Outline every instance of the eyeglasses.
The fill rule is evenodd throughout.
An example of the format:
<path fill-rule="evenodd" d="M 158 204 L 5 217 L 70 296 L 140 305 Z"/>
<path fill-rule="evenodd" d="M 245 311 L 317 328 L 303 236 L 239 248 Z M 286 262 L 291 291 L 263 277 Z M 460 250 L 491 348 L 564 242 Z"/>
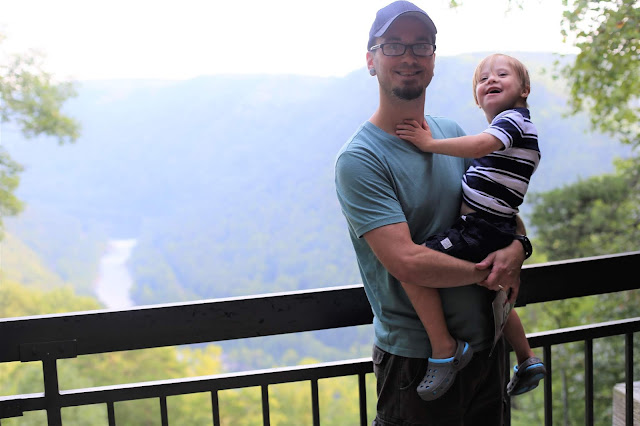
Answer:
<path fill-rule="evenodd" d="M 375 45 L 368 50 L 372 51 L 380 48 L 385 56 L 401 56 L 405 54 L 407 47 L 410 47 L 414 55 L 420 57 L 425 57 L 432 56 L 436 49 L 436 45 L 428 43 L 418 43 L 409 45 L 400 43 L 385 43 L 381 44 Z"/>

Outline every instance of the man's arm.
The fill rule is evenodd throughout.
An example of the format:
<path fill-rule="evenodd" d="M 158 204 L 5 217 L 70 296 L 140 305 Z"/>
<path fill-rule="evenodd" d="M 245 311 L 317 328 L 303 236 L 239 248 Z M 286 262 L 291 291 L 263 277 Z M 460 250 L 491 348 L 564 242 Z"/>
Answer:
<path fill-rule="evenodd" d="M 477 283 L 486 279 L 491 271 L 477 268 L 474 264 L 416 244 L 412 241 L 407 223 L 402 222 L 377 228 L 364 234 L 365 239 L 372 249 L 374 253 L 390 274 L 402 282 L 433 288 L 457 287 Z M 489 283 L 486 287 L 498 291 L 497 283 L 493 289 Z"/>

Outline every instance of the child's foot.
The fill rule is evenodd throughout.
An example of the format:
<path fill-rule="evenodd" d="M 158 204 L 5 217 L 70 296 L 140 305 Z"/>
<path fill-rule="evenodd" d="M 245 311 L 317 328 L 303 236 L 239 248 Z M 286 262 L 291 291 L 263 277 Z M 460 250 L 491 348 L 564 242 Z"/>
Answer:
<path fill-rule="evenodd" d="M 437 346 L 435 345 L 433 340 L 431 340 L 431 358 L 436 359 L 444 359 L 452 357 L 455 355 L 458 346 L 458 342 L 454 337 L 449 336 L 449 338 L 444 338 L 439 341 Z"/>
<path fill-rule="evenodd" d="M 540 359 L 536 357 L 530 357 L 519 365 L 514 366 L 514 374 L 507 386 L 507 394 L 511 396 L 524 393 L 534 389 L 538 386 L 540 380 L 543 379 L 546 374 L 546 368 Z"/>
<path fill-rule="evenodd" d="M 450 388 L 454 381 L 457 372 L 466 366 L 473 356 L 473 350 L 468 343 L 458 340 L 456 352 L 453 357 L 442 359 L 429 358 L 428 362 L 427 371 L 423 379 L 417 388 L 417 392 L 422 399 L 426 401 L 431 401 L 436 399 L 443 395 Z"/>

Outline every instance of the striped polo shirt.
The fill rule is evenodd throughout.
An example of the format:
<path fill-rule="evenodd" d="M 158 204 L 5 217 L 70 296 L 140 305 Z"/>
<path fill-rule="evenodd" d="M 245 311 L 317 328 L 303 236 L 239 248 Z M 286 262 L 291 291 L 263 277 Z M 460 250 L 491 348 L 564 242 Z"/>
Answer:
<path fill-rule="evenodd" d="M 488 128 L 484 132 L 495 136 L 503 143 L 504 147 L 488 155 L 474 160 L 464 175 L 462 185 L 464 202 L 474 210 L 487 212 L 502 217 L 510 217 L 518 213 L 518 208 L 522 203 L 532 175 L 538 166 L 541 157 L 539 148 L 537 131 L 530 119 L 530 114 L 528 108 L 516 108 L 502 112 L 495 117 Z"/>

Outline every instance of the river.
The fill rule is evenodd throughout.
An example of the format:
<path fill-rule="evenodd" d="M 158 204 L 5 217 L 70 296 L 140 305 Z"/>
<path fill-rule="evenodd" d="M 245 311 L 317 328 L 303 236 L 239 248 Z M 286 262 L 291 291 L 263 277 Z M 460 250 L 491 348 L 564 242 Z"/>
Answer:
<path fill-rule="evenodd" d="M 118 239 L 108 241 L 107 250 L 100 260 L 98 277 L 96 282 L 95 291 L 97 298 L 109 309 L 123 309 L 135 306 L 129 295 L 133 280 L 127 266 L 127 262 L 131 255 L 133 249 L 137 243 L 137 239 Z"/>

